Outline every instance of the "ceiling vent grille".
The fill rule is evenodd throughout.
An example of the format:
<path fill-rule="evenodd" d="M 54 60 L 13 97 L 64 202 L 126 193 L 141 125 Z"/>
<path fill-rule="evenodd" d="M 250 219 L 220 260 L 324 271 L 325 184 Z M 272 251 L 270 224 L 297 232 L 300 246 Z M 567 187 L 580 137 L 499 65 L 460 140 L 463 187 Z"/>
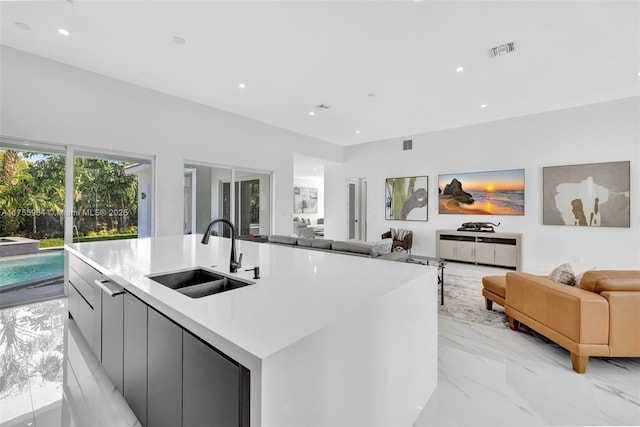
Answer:
<path fill-rule="evenodd" d="M 315 109 L 318 110 L 327 110 L 331 107 L 328 105 L 323 103 L 315 106 Z"/>
<path fill-rule="evenodd" d="M 404 140 L 403 143 L 403 151 L 412 150 L 412 140 Z"/>
<path fill-rule="evenodd" d="M 509 43 L 497 46 L 490 49 L 489 50 L 489 54 L 491 58 L 495 57 L 500 56 L 504 54 L 508 54 L 514 52 L 516 48 L 515 47 L 515 42 L 509 42 Z"/>

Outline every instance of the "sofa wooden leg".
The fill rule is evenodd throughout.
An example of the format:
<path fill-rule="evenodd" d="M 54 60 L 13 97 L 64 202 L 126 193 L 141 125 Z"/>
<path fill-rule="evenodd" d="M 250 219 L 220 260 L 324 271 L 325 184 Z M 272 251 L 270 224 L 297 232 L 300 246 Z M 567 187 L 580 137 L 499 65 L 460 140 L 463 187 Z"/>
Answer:
<path fill-rule="evenodd" d="M 488 298 L 485 298 L 485 305 L 487 310 L 492 310 L 493 301 Z"/>
<path fill-rule="evenodd" d="M 519 330 L 519 326 L 520 322 L 510 316 L 508 316 L 509 325 L 512 330 L 517 331 Z"/>
<path fill-rule="evenodd" d="M 580 356 L 573 353 L 571 353 L 571 359 L 573 370 L 578 373 L 583 374 L 586 372 L 586 368 L 588 363 L 589 356 Z"/>

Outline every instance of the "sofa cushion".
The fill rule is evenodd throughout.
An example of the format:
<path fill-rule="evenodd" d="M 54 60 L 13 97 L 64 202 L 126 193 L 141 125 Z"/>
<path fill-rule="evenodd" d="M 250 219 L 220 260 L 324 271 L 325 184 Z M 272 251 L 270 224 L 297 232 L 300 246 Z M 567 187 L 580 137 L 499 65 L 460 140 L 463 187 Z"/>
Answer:
<path fill-rule="evenodd" d="M 565 284 L 571 286 L 575 286 L 575 276 L 571 267 L 569 263 L 565 263 L 560 265 L 553 270 L 548 277 L 548 278 L 557 282 Z"/>
<path fill-rule="evenodd" d="M 297 239 L 297 242 L 298 246 L 305 247 L 312 247 L 312 242 L 316 239 L 310 238 L 305 238 L 301 237 Z"/>
<path fill-rule="evenodd" d="M 377 250 L 374 246 L 368 245 L 364 243 L 356 242 L 334 241 L 331 246 L 332 250 L 337 251 L 356 253 L 361 254 L 368 255 L 374 257 L 378 256 Z"/>
<path fill-rule="evenodd" d="M 324 239 L 310 239 L 312 240 L 311 245 L 313 248 L 322 249 L 331 249 L 333 241 L 334 240 Z"/>
<path fill-rule="evenodd" d="M 404 241 L 405 237 L 412 231 L 399 228 L 398 229 L 394 228 L 390 228 L 391 234 L 391 239 L 395 241 Z"/>
<path fill-rule="evenodd" d="M 597 293 L 604 291 L 640 291 L 640 270 L 596 270 L 585 272 L 579 285 L 580 288 Z"/>
<path fill-rule="evenodd" d="M 297 242 L 298 238 L 296 237 L 280 235 L 270 235 L 269 238 L 269 242 L 274 243 L 292 245 L 297 245 Z"/>

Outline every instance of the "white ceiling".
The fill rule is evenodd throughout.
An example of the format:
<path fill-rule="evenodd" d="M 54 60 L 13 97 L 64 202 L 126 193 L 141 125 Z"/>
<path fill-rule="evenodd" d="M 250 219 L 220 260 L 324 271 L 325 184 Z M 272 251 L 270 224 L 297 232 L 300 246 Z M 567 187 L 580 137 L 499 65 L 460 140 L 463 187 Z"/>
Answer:
<path fill-rule="evenodd" d="M 403 136 L 626 97 L 640 94 L 640 3 L 635 1 L 492 1 L 362 1 L 344 2 L 284 1 L 280 2 L 96 1 L 4 2 L 0 3 L 2 44 L 135 84 L 246 116 L 340 145 L 346 145 Z M 488 48 L 515 40 L 517 52 L 490 59 Z M 308 113 L 320 102 L 332 107 L 311 117 Z M 16 27 L 15 22 L 27 23 L 32 29 L 28 31 Z M 67 38 L 57 33 L 58 27 L 71 31 Z M 174 35 L 187 41 L 181 45 L 172 42 Z M 454 71 L 459 64 L 465 68 L 461 74 Z M 237 88 L 240 81 L 247 85 L 245 89 Z"/>

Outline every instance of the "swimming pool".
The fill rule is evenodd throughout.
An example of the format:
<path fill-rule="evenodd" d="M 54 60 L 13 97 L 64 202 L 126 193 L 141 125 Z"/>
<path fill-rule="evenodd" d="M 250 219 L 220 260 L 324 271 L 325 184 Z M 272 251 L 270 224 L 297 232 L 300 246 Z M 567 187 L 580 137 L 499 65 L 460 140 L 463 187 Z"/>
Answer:
<path fill-rule="evenodd" d="M 33 255 L 11 257 L 10 259 L 0 260 L 0 288 L 19 283 L 38 281 L 38 279 L 52 278 L 58 275 L 62 276 L 64 273 L 64 253 L 61 249 Z"/>

